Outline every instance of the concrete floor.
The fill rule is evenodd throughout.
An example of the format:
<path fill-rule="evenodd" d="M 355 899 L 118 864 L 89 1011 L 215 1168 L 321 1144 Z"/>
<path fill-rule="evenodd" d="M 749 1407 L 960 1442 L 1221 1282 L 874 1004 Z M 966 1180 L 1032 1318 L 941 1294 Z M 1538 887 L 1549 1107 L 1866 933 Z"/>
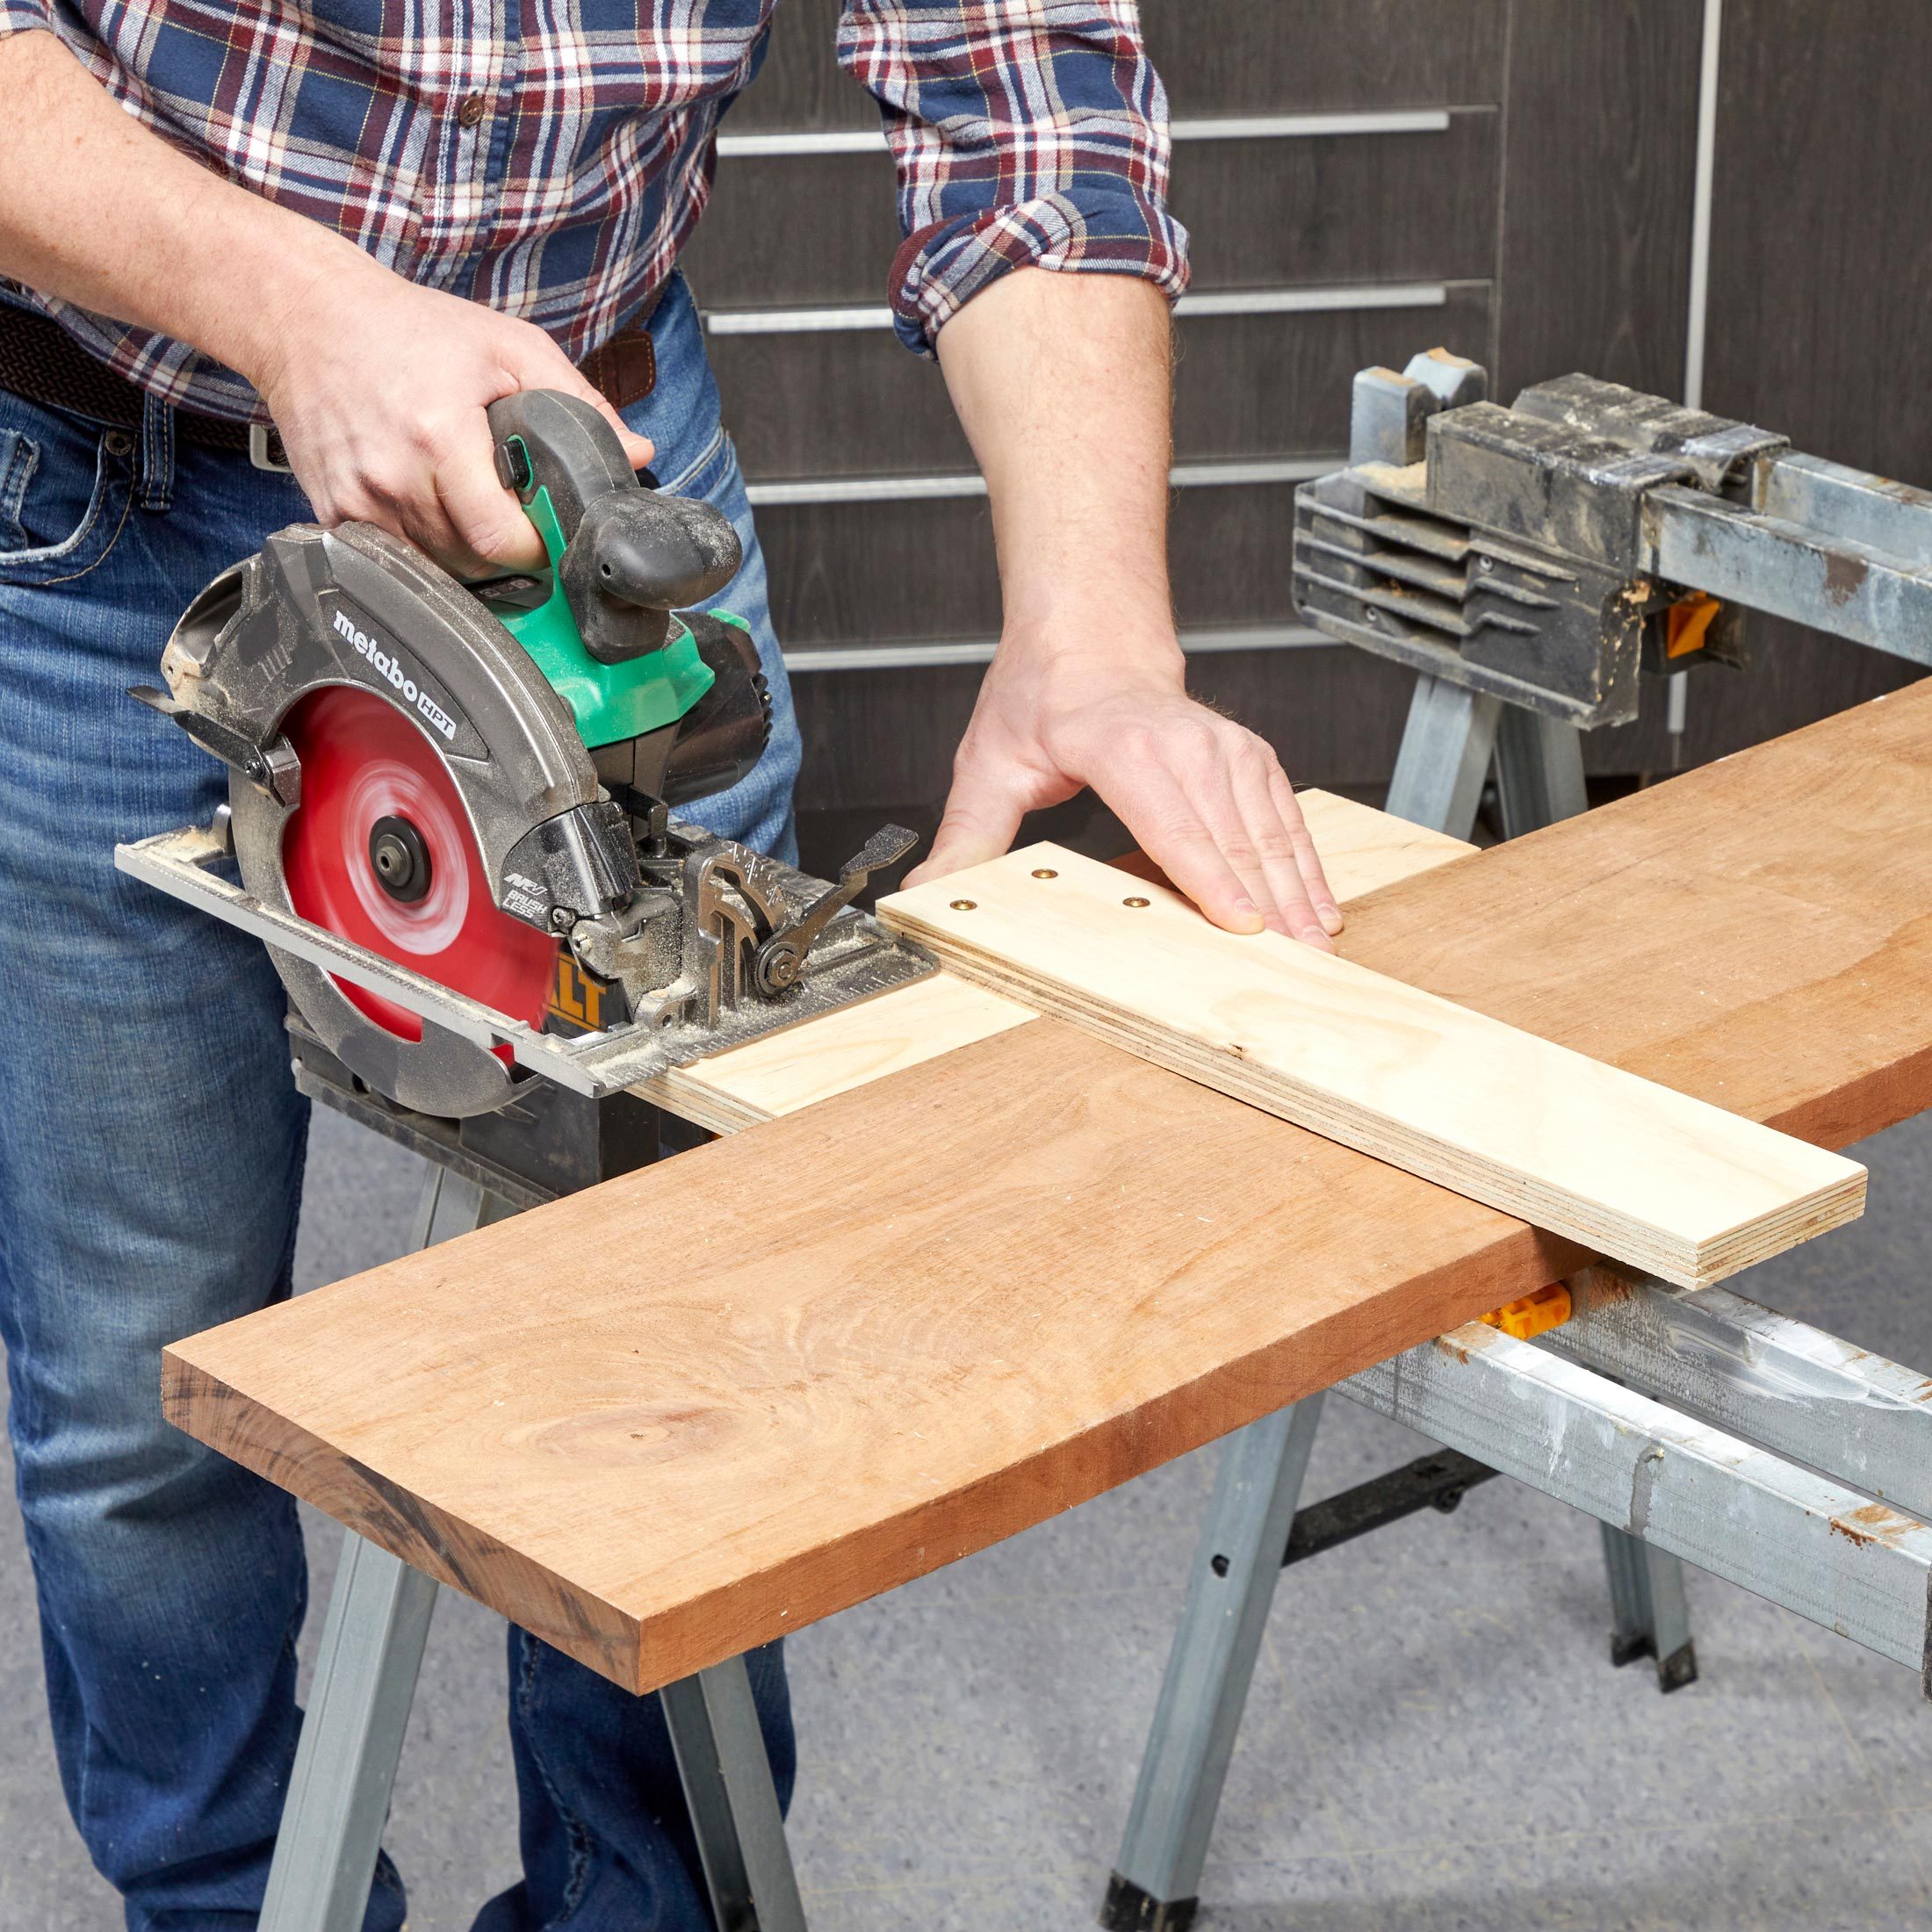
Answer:
<path fill-rule="evenodd" d="M 1611 1671 L 1596 1525 L 1515 1483 L 1478 1489 L 1454 1518 L 1420 1517 L 1298 1568 L 1280 1590 L 1203 1887 L 1202 1932 L 1355 1932 L 1355 1928 L 1907 1928 L 1932 1911 L 1932 1734 L 1911 1674 L 1702 1574 L 1690 1582 L 1702 1681 L 1667 1700 L 1643 1666 Z M 789 1650 L 804 1759 L 792 1832 L 808 1904 L 819 1932 L 1048 1932 L 1091 1925 L 1125 1813 L 1212 1468 L 1197 1455 L 976 1558 L 801 1633 Z M 462 1932 L 477 1901 L 514 1877 L 514 1810 L 502 1723 L 500 1623 L 447 1595 L 438 1611 L 387 1841 L 412 1885 L 414 1932 Z M 0 1932 L 107 1932 L 121 1921 L 63 1815 L 43 1714 L 30 1580 L 10 1499 L 0 1540 Z M 1932 1175 L 1932 1117 L 1870 1143 L 1873 1205 L 1864 1221 L 1747 1279 L 1745 1292 L 1914 1365 L 1932 1367 L 1932 1316 L 1917 1215 Z M 371 1265 L 400 1247 L 415 1190 L 411 1163 L 330 1117 L 318 1118 L 300 1266 L 306 1285 Z M 1323 1424 L 1308 1494 L 1323 1495 L 1419 1453 L 1416 1438 L 1337 1400 Z M 332 1566 L 336 1532 L 311 1521 L 317 1572 Z"/>

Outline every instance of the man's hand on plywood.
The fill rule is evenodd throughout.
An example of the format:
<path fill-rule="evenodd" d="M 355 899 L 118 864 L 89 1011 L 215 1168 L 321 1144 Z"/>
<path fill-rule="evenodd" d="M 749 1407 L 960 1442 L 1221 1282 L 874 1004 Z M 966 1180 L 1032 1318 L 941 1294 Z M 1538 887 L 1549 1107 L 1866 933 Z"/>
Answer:
<path fill-rule="evenodd" d="M 1267 742 L 1189 697 L 1171 611 L 1166 559 L 1171 349 L 1167 305 L 1157 287 L 1131 275 L 1059 273 L 1034 267 L 1008 273 L 973 297 L 939 332 L 939 359 L 990 488 L 1005 608 L 1004 633 L 955 761 L 951 792 L 932 854 L 907 883 L 919 883 L 998 855 L 1010 847 L 1023 816 L 1092 788 L 1165 874 L 1218 925 L 1239 933 L 1271 928 L 1326 949 L 1343 922 L 1286 775 Z"/>

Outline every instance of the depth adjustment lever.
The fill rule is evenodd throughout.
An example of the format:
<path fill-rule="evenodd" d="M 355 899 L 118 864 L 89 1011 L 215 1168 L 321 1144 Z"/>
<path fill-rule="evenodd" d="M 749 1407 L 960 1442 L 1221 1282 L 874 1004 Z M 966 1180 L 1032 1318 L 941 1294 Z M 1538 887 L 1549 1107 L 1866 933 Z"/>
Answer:
<path fill-rule="evenodd" d="M 810 949 L 833 919 L 864 889 L 872 875 L 898 861 L 919 843 L 919 835 L 905 826 L 889 825 L 876 832 L 857 854 L 841 866 L 837 884 L 828 888 L 793 920 L 773 933 L 756 948 L 752 960 L 752 978 L 757 992 L 768 998 L 784 992 L 798 983 Z"/>

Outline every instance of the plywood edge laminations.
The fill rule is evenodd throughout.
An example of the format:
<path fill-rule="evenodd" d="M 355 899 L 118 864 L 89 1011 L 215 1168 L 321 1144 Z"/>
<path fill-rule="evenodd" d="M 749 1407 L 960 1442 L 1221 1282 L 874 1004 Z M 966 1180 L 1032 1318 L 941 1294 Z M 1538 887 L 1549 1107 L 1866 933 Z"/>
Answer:
<path fill-rule="evenodd" d="M 669 1070 L 637 1088 L 640 1096 L 714 1133 L 729 1133 L 797 1110 L 1036 1018 L 1034 1008 L 944 971 L 931 977 L 687 1067 Z M 1298 798 L 1332 889 L 1344 905 L 1423 871 L 1475 854 L 1475 847 L 1335 795 L 1311 789 Z"/>
<path fill-rule="evenodd" d="M 1119 1047 L 1343 1143 L 1688 1287 L 1711 1284 L 1858 1215 L 1866 1176 L 1858 1164 L 1337 955 L 1324 955 L 1272 933 L 1236 935 L 1214 927 L 1180 895 L 1152 883 L 1123 887 L 1118 872 L 1057 847 L 1040 844 L 882 901 L 880 917 L 963 976 L 1074 1023 Z"/>

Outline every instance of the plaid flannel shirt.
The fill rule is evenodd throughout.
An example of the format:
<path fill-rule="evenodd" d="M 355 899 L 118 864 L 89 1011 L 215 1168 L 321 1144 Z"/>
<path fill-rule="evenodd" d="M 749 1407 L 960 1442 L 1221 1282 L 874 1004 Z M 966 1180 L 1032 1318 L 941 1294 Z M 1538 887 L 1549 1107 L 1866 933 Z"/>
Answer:
<path fill-rule="evenodd" d="M 0 31 L 53 30 L 126 109 L 174 144 L 263 196 L 338 230 L 401 274 L 536 321 L 577 361 L 610 336 L 669 271 L 709 198 L 719 119 L 761 63 L 774 0 L 451 0 L 434 7 L 392 0 L 0 0 Z M 923 353 L 962 304 L 1006 270 L 1020 265 L 1136 274 L 1176 296 L 1186 284 L 1186 236 L 1164 207 L 1169 158 L 1165 96 L 1141 42 L 1136 0 L 843 0 L 839 58 L 877 97 L 898 169 L 904 244 L 891 268 L 891 298 L 902 340 Z M 184 344 L 37 296 L 86 348 L 164 400 L 234 419 L 261 413 L 245 380 Z"/>

